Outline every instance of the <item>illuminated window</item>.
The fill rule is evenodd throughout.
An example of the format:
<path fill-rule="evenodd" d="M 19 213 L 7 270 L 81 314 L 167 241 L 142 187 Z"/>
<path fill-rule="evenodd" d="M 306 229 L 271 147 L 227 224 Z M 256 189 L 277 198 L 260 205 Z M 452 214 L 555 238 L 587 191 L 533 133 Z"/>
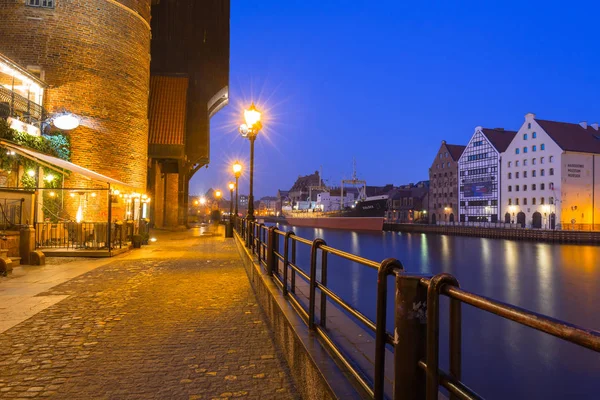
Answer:
<path fill-rule="evenodd" d="M 53 0 L 27 0 L 27 5 L 30 6 L 35 7 L 50 8 L 54 8 L 54 5 L 55 1 Z"/>

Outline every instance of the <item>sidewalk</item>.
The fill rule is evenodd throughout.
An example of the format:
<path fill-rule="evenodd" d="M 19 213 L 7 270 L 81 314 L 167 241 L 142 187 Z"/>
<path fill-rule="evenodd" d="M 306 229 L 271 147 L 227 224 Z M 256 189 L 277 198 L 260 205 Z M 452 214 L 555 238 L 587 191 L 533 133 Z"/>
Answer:
<path fill-rule="evenodd" d="M 233 242 L 220 236 L 201 235 L 197 229 L 186 232 L 158 234 L 158 243 L 111 260 L 77 261 L 71 264 L 47 266 L 38 270 L 16 269 L 14 277 L 0 279 L 0 318 L 18 308 L 20 313 L 0 336 L 0 398 L 121 399 L 209 399 L 213 398 L 294 399 L 295 390 L 287 368 L 275 347 Z"/>

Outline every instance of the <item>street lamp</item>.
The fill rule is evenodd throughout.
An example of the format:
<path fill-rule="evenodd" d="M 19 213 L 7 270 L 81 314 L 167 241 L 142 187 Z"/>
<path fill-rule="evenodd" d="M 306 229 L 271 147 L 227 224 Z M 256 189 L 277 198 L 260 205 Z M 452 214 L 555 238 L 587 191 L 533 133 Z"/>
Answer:
<path fill-rule="evenodd" d="M 253 185 L 254 159 L 254 142 L 262 126 L 261 121 L 261 114 L 255 107 L 254 103 L 252 103 L 249 109 L 244 111 L 244 115 L 245 123 L 240 125 L 239 131 L 243 137 L 247 137 L 250 141 L 250 179 L 249 190 L 248 219 L 253 220 L 255 219 L 254 214 Z"/>
<path fill-rule="evenodd" d="M 220 190 L 216 190 L 214 193 L 215 199 L 216 197 L 217 205 L 217 210 L 219 209 L 220 201 L 221 195 L 222 197 L 222 192 Z"/>
<path fill-rule="evenodd" d="M 241 175 L 242 170 L 242 166 L 240 162 L 236 161 L 233 165 L 232 168 L 234 173 L 235 179 L 235 217 L 237 221 L 238 213 L 238 194 L 239 178 Z"/>

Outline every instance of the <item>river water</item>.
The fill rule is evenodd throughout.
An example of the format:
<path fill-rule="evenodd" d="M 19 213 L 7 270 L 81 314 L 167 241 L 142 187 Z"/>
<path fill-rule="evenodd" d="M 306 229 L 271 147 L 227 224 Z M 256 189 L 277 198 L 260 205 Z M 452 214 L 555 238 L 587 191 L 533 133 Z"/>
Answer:
<path fill-rule="evenodd" d="M 591 329 L 600 330 L 600 246 L 574 245 L 563 245 L 455 236 L 390 232 L 358 232 L 299 227 L 281 226 L 282 230 L 293 229 L 296 234 L 308 239 L 323 238 L 328 245 L 376 261 L 391 257 L 399 258 L 407 271 L 428 274 L 445 272 L 455 275 L 463 289 Z M 463 304 L 463 382 L 487 399 L 600 399 L 600 354 L 579 347 L 470 307 Z M 328 267 L 328 285 L 344 299 L 373 320 L 375 316 L 375 296 L 376 274 L 374 270 L 330 256 Z M 303 267 L 308 265 L 308 249 L 298 247 L 298 262 Z M 447 348 L 447 339 L 442 330 L 440 336 L 442 349 Z M 445 369 L 447 364 L 447 354 L 442 353 L 440 359 Z M 447 317 L 447 310 L 442 308 L 441 318 Z"/>

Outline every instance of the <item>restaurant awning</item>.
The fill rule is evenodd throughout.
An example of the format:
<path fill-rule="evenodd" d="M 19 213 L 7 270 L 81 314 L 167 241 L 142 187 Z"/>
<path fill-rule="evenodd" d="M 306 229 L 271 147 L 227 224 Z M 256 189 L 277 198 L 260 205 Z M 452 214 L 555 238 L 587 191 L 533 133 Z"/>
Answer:
<path fill-rule="evenodd" d="M 0 140 L 0 145 L 36 162 L 58 172 L 62 173 L 66 170 L 75 173 L 79 174 L 90 180 L 101 182 L 108 184 L 115 185 L 125 188 L 136 189 L 130 185 L 98 173 L 67 161 L 35 151 L 5 140 Z"/>

